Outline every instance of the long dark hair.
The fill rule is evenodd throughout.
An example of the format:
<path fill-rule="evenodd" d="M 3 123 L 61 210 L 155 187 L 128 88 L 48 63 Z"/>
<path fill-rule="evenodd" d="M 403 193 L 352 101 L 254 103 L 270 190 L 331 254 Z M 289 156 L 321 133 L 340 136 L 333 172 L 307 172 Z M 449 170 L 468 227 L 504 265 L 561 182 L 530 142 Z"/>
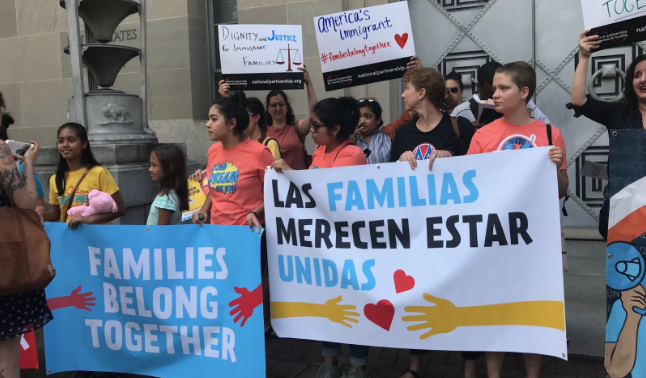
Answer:
<path fill-rule="evenodd" d="M 1 118 L 0 125 L 0 139 L 5 140 L 9 139 L 8 134 L 8 128 L 15 123 L 15 121 L 13 117 L 7 113 L 3 113 Z"/>
<path fill-rule="evenodd" d="M 169 194 L 171 190 L 175 191 L 179 199 L 180 211 L 185 211 L 189 209 L 189 204 L 187 178 L 187 172 L 186 163 L 183 152 L 180 148 L 173 144 L 163 144 L 156 147 L 151 153 L 155 155 L 161 166 L 163 171 L 163 176 L 159 182 L 160 192 L 164 194 Z"/>
<path fill-rule="evenodd" d="M 633 85 L 633 81 L 635 74 L 636 65 L 641 62 L 646 60 L 646 55 L 641 55 L 634 59 L 630 65 L 626 72 L 623 95 L 624 93 L 624 100 L 629 108 L 636 110 L 640 109 L 639 108 L 639 103 L 637 95 L 634 90 Z"/>
<path fill-rule="evenodd" d="M 80 140 L 87 143 L 86 148 L 82 150 L 81 159 L 81 164 L 89 169 L 100 165 L 94 156 L 91 149 L 86 129 L 82 125 L 75 123 L 66 123 L 59 127 L 57 133 L 57 137 L 63 129 L 68 128 L 76 131 L 76 133 Z M 55 175 L 55 181 L 58 195 L 62 196 L 65 190 L 66 184 L 65 174 L 70 170 L 67 162 L 59 152 L 59 160 Z"/>
<path fill-rule="evenodd" d="M 280 90 L 272 90 L 267 94 L 266 101 L 266 105 L 267 109 L 266 114 L 266 121 L 268 125 L 273 125 L 273 120 L 269 112 L 270 99 L 275 96 L 282 96 L 284 100 L 287 107 L 286 120 L 286 124 L 289 125 L 295 123 L 295 118 L 294 113 L 288 98 L 284 91 Z"/>
<path fill-rule="evenodd" d="M 247 102 L 246 107 L 248 111 L 254 115 L 259 115 L 258 124 L 259 129 L 260 127 L 261 134 L 260 139 L 259 137 L 258 142 L 263 143 L 267 135 L 267 123 L 266 119 L 265 108 L 262 103 L 259 99 L 255 97 L 250 97 L 252 98 L 247 98 Z"/>
<path fill-rule="evenodd" d="M 343 141 L 349 138 L 356 128 L 360 118 L 359 102 L 355 99 L 351 97 L 342 97 L 338 98 L 327 98 L 318 102 L 312 110 L 328 130 L 332 130 L 335 125 L 339 125 L 340 129 L 336 137 L 337 141 Z"/>
<path fill-rule="evenodd" d="M 0 114 L 2 118 L 2 119 L 0 127 L 0 137 L 3 141 L 8 139 L 7 130 L 10 125 L 13 124 L 13 118 L 7 114 L 3 113 L 3 111 L 6 105 L 2 92 L 0 92 Z M 7 122 L 10 118 L 11 122 Z M 4 122 L 7 121 L 6 123 Z"/>
<path fill-rule="evenodd" d="M 224 117 L 227 124 L 232 119 L 236 119 L 235 135 L 243 135 L 249 124 L 249 115 L 245 105 L 247 100 L 243 92 L 239 91 L 235 91 L 230 97 L 222 97 L 216 100 L 213 104 Z"/>

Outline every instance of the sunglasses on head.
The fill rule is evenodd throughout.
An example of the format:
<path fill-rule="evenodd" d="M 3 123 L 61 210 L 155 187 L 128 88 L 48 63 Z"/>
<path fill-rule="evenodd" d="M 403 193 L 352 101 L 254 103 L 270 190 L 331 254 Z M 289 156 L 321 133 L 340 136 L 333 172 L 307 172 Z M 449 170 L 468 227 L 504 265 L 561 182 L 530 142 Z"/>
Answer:
<path fill-rule="evenodd" d="M 364 98 L 357 99 L 359 103 L 368 102 L 378 102 L 377 98 L 373 97 L 364 97 Z"/>
<path fill-rule="evenodd" d="M 458 93 L 460 89 L 458 88 L 460 87 L 448 87 L 450 88 L 446 88 L 452 93 Z"/>

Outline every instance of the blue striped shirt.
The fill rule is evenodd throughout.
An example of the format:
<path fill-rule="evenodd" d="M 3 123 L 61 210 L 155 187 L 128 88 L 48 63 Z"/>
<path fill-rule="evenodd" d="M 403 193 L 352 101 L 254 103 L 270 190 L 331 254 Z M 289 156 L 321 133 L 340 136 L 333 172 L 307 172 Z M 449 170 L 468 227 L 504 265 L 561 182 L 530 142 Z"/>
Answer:
<path fill-rule="evenodd" d="M 367 154 L 367 164 L 376 164 L 389 162 L 392 142 L 390 136 L 378 130 L 372 137 L 369 143 L 363 140 L 358 132 L 354 139 L 354 143 Z M 370 151 L 369 156 L 367 151 Z"/>

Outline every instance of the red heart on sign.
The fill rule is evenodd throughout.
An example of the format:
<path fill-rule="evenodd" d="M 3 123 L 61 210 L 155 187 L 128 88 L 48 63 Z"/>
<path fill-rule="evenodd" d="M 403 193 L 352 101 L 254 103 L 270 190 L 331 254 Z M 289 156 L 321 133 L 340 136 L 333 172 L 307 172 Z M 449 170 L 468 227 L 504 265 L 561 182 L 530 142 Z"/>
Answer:
<path fill-rule="evenodd" d="M 413 277 L 406 275 L 405 271 L 400 269 L 395 272 L 393 276 L 395 285 L 396 292 L 397 294 L 413 289 L 415 285 L 415 281 Z"/>
<path fill-rule="evenodd" d="M 407 42 L 408 38 L 408 33 L 404 33 L 403 35 L 396 34 L 394 38 L 395 38 L 397 44 L 403 49 Z"/>
<path fill-rule="evenodd" d="M 364 309 L 364 313 L 367 318 L 374 323 L 385 330 L 389 331 L 394 317 L 395 311 L 394 307 L 390 301 L 384 299 L 379 301 L 376 305 L 374 304 L 369 304 L 365 305 Z"/>

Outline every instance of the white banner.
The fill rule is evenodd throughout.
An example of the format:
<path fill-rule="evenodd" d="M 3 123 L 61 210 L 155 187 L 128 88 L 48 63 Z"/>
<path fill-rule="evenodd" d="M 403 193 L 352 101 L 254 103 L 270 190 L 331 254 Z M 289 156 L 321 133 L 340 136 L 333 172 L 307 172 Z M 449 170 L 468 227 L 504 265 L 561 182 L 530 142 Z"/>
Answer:
<path fill-rule="evenodd" d="M 642 0 L 581 0 L 585 28 L 590 29 L 619 22 L 646 15 L 646 2 Z"/>
<path fill-rule="evenodd" d="M 268 172 L 265 178 L 266 217 L 271 299 L 272 325 L 279 336 L 285 337 L 386 347 L 438 350 L 503 351 L 537 353 L 565 358 L 567 354 L 556 168 L 548 157 L 547 147 L 513 152 L 513 160 L 507 152 L 439 159 L 430 172 L 425 161 L 412 171 L 406 162 L 308 171 Z"/>
<path fill-rule="evenodd" d="M 334 14 L 314 17 L 314 24 L 326 90 L 358 85 L 401 77 L 410 58 L 415 54 L 415 50 L 408 6 L 406 1 L 358 9 Z"/>
<path fill-rule="evenodd" d="M 290 89 L 303 88 L 303 73 L 296 68 L 303 65 L 302 25 L 267 25 L 247 24 L 245 25 L 218 25 L 219 53 L 224 80 L 233 88 L 251 90 L 273 89 L 277 88 Z"/>

